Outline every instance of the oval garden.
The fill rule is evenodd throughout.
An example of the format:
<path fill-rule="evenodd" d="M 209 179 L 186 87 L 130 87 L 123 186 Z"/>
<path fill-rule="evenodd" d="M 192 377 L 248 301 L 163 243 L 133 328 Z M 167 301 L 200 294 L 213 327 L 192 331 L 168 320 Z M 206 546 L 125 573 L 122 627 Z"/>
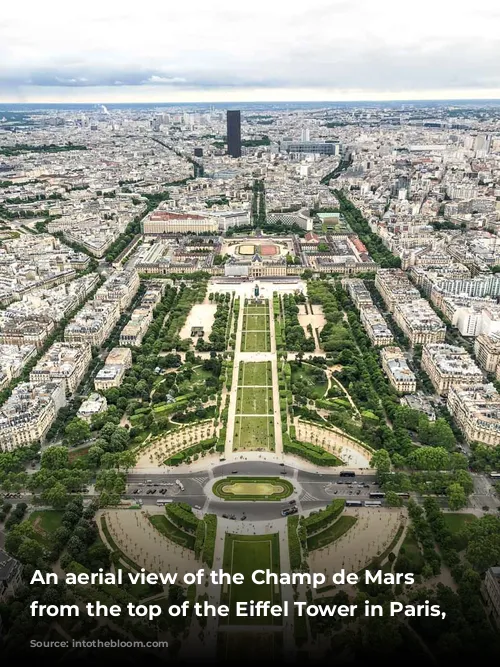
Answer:
<path fill-rule="evenodd" d="M 280 501 L 290 496 L 294 492 L 294 488 L 291 482 L 277 477 L 226 477 L 215 482 L 212 488 L 212 492 L 218 497 L 224 500 L 259 501 Z"/>

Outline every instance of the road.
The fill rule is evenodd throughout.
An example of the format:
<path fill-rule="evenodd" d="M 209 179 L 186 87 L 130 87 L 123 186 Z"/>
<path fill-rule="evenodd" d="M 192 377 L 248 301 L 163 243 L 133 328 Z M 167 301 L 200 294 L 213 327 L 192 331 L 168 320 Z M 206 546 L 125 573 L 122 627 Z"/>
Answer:
<path fill-rule="evenodd" d="M 161 473 L 155 474 L 128 474 L 128 493 L 130 498 L 142 499 L 144 506 L 156 505 L 158 498 L 174 499 L 185 502 L 193 507 L 197 506 L 207 513 L 234 515 L 239 519 L 244 514 L 249 521 L 262 521 L 274 519 L 280 516 L 281 509 L 292 499 L 296 500 L 300 512 L 305 512 L 325 506 L 335 498 L 350 498 L 354 500 L 368 500 L 370 492 L 378 490 L 373 486 L 376 480 L 375 474 L 360 475 L 357 480 L 346 480 L 337 474 L 305 471 L 286 465 L 282 465 L 272 462 L 249 461 L 241 462 L 225 463 L 215 467 L 209 472 L 202 471 L 192 474 Z M 280 502 L 236 501 L 225 501 L 215 498 L 210 491 L 214 480 L 233 475 L 250 476 L 282 476 L 292 482 L 296 492 L 288 499 Z M 181 491 L 176 483 L 177 478 L 182 484 L 185 491 Z M 154 484 L 158 485 L 154 495 L 146 492 L 155 488 Z M 161 485 L 166 491 L 165 495 L 159 493 Z M 140 490 L 135 495 L 133 490 Z"/>

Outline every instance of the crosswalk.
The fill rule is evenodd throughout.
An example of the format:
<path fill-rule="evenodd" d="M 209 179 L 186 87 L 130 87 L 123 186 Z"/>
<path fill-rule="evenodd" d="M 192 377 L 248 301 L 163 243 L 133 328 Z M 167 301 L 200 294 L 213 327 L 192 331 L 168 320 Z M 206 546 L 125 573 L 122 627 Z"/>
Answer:
<path fill-rule="evenodd" d="M 196 482 L 200 484 L 203 487 L 208 480 L 209 478 L 208 476 L 204 476 L 202 477 L 193 477 L 192 479 Z"/>
<path fill-rule="evenodd" d="M 300 497 L 300 501 L 302 502 L 307 501 L 314 501 L 319 500 L 311 494 L 309 492 L 305 491 L 303 495 Z"/>

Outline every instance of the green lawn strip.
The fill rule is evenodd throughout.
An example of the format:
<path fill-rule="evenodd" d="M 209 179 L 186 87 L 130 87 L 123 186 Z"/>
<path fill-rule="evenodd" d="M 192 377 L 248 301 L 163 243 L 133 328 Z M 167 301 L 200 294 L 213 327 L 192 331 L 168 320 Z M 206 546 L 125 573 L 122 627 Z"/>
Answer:
<path fill-rule="evenodd" d="M 175 525 L 164 515 L 150 515 L 148 518 L 156 529 L 171 541 L 183 547 L 194 550 L 195 536 L 187 533 Z"/>
<path fill-rule="evenodd" d="M 271 362 L 241 362 L 239 370 L 239 375 L 238 386 L 269 386 L 272 384 L 271 371 Z"/>
<path fill-rule="evenodd" d="M 39 511 L 36 511 L 30 514 L 29 521 L 34 525 L 37 539 L 42 545 L 50 548 L 52 545 L 52 534 L 60 527 L 63 514 L 63 511 L 51 510 L 43 510 Z"/>
<path fill-rule="evenodd" d="M 344 534 L 356 523 L 357 519 L 356 517 L 349 515 L 344 515 L 339 517 L 334 523 L 325 530 L 307 539 L 307 545 L 309 550 L 311 551 L 325 547 L 338 539 Z"/>
<path fill-rule="evenodd" d="M 122 560 L 126 563 L 134 570 L 139 571 L 141 568 L 128 557 L 118 546 L 115 542 L 108 528 L 105 516 L 101 516 L 100 522 L 103 533 L 109 546 L 115 552 L 119 554 Z"/>
<path fill-rule="evenodd" d="M 278 477 L 227 477 L 216 481 L 211 491 L 220 498 L 231 501 L 278 501 L 288 497 L 293 493 L 294 489 L 293 485 L 287 480 L 282 479 Z M 223 487 L 229 487 L 234 486 L 236 491 L 239 484 L 255 486 L 255 493 L 242 493 L 225 491 Z M 266 485 L 270 484 L 277 487 L 281 487 L 283 491 L 277 490 L 271 494 L 259 493 L 258 487 L 265 484 Z"/>
<path fill-rule="evenodd" d="M 267 450 L 274 450 L 274 422 L 273 417 L 255 417 L 251 416 L 245 417 L 236 416 L 234 427 L 234 446 L 235 450 L 241 449 L 252 450 L 260 449 Z"/>
<path fill-rule="evenodd" d="M 242 339 L 241 352 L 266 352 L 270 351 L 270 341 L 269 332 L 259 331 L 245 331 L 242 335 Z"/>
<path fill-rule="evenodd" d="M 476 516 L 472 514 L 451 513 L 447 513 L 443 512 L 443 518 L 445 524 L 452 534 L 460 533 L 468 524 L 473 522 L 477 520 Z"/>
<path fill-rule="evenodd" d="M 246 601 L 268 601 L 274 604 L 281 604 L 281 591 L 279 585 L 265 584 L 259 585 L 252 582 L 251 577 L 254 570 L 269 570 L 279 574 L 280 569 L 279 550 L 279 534 L 275 533 L 270 535 L 242 535 L 226 534 L 223 558 L 223 570 L 232 574 L 239 573 L 244 574 L 244 583 L 239 585 L 223 585 L 221 595 L 221 603 L 229 605 L 230 611 L 229 617 L 220 621 L 234 625 L 279 625 L 281 622 L 279 618 L 269 617 L 246 617 L 236 616 L 236 603 Z"/>
<path fill-rule="evenodd" d="M 272 414 L 273 410 L 272 391 L 272 387 L 239 387 L 237 394 L 236 414 Z"/>

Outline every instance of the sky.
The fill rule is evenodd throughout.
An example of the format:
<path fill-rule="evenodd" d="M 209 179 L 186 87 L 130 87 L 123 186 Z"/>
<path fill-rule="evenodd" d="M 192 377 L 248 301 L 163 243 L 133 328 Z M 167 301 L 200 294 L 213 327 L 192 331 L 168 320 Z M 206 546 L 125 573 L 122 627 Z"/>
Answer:
<path fill-rule="evenodd" d="M 240 0 L 88 0 L 79 3 L 69 0 L 29 0 L 3 3 L 0 19 L 0 102 L 89 102 L 93 103 L 138 102 L 328 101 L 422 99 L 500 99 L 500 3 L 496 0 L 482 0 L 479 4 L 462 0 L 420 0 L 414 4 L 391 0 L 257 0 L 245 3 Z"/>

